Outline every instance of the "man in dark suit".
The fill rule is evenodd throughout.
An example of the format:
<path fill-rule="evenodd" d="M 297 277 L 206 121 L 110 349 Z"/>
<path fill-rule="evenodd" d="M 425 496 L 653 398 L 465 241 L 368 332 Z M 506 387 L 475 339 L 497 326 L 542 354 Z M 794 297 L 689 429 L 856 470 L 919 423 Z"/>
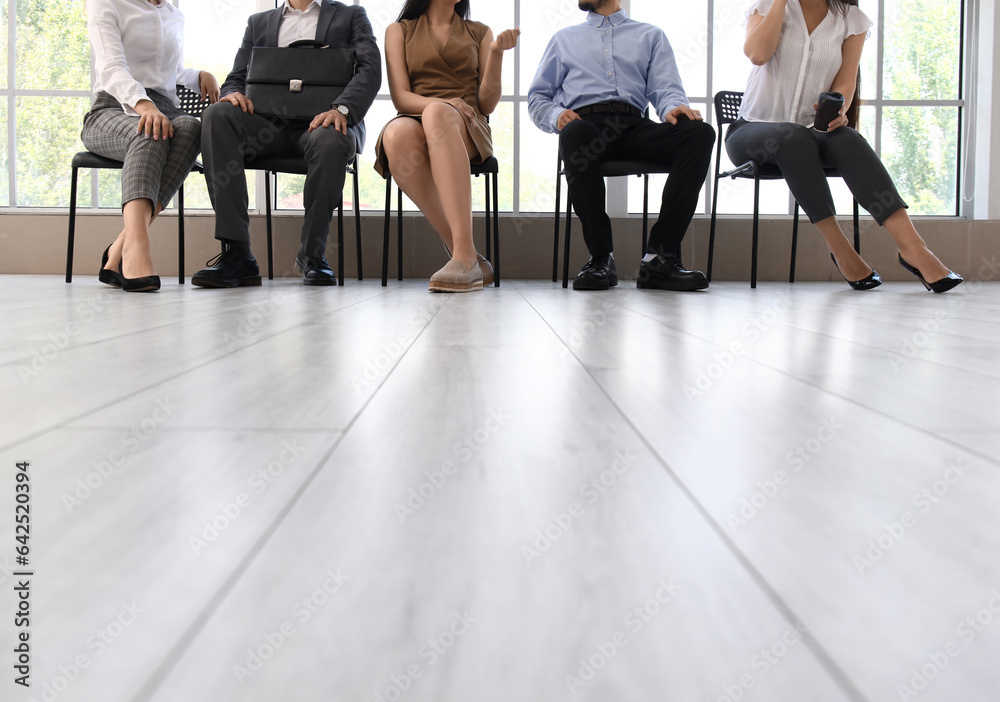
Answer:
<path fill-rule="evenodd" d="M 252 15 L 232 70 L 221 89 L 220 102 L 206 109 L 202 117 L 202 148 L 206 179 L 216 216 L 216 236 L 223 244 L 223 253 L 192 278 L 192 284 L 207 287 L 232 287 L 261 284 L 261 276 L 250 246 L 247 185 L 243 162 L 251 165 L 257 156 L 297 156 L 305 158 L 307 166 L 304 194 L 305 217 L 296 265 L 303 273 L 303 282 L 308 285 L 336 285 L 336 279 L 326 259 L 325 250 L 332 215 L 341 200 L 347 166 L 363 148 L 365 139 L 364 117 L 381 86 L 381 56 L 364 8 L 330 0 L 287 0 L 279 8 Z M 334 48 L 353 48 L 357 55 L 356 73 L 330 108 L 310 121 L 255 115 L 253 103 L 245 96 L 248 67 L 253 47 L 280 47 L 302 39 L 314 40 Z"/>

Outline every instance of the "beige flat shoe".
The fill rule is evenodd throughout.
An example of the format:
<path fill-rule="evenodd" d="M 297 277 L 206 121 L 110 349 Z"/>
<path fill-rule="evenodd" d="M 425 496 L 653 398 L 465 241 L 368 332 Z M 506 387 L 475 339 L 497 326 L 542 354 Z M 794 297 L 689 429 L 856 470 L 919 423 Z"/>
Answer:
<path fill-rule="evenodd" d="M 494 275 L 494 270 L 490 262 L 481 254 L 477 253 L 477 260 L 481 270 L 483 278 L 482 284 L 484 288 L 493 285 L 495 280 Z M 453 254 L 448 247 L 442 241 L 442 245 L 450 258 Z"/>
<path fill-rule="evenodd" d="M 467 292 L 483 289 L 483 275 L 479 264 L 473 265 L 467 268 L 455 259 L 451 259 L 446 265 L 432 276 L 429 282 L 429 290 L 433 292 Z"/>
<path fill-rule="evenodd" d="M 493 286 L 494 282 L 494 270 L 490 262 L 482 255 L 477 253 L 477 260 L 482 273 L 482 283 L 483 287 Z"/>

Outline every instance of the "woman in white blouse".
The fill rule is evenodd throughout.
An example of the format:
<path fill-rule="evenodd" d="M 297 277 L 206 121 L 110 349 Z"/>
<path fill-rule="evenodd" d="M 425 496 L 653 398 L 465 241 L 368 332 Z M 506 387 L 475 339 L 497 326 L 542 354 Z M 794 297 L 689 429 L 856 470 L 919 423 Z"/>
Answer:
<path fill-rule="evenodd" d="M 747 14 L 745 50 L 753 65 L 738 120 L 731 125 L 726 137 L 727 150 L 733 163 L 755 162 L 779 167 L 794 197 L 823 236 L 842 275 L 855 290 L 872 289 L 881 283 L 880 277 L 852 248 L 837 221 L 832 197 L 823 167 L 837 168 L 857 200 L 892 235 L 900 251 L 899 262 L 933 292 L 943 292 L 961 283 L 963 279 L 940 262 L 917 233 L 888 172 L 864 138 L 856 130 L 860 88 L 859 69 L 863 46 L 872 23 L 857 6 L 857 0 L 755 0 Z M 813 129 L 819 95 L 825 91 L 841 93 L 846 100 L 826 132 Z"/>
<path fill-rule="evenodd" d="M 212 73 L 183 68 L 182 50 L 184 19 L 180 11 L 166 0 L 87 0 L 88 30 L 96 66 L 95 99 L 85 119 L 81 138 L 88 151 L 124 162 L 122 181 L 123 231 L 104 252 L 99 277 L 102 282 L 134 292 L 153 291 L 161 287 L 150 257 L 148 227 L 171 199 L 190 172 L 200 149 L 200 121 L 181 112 L 176 90 L 178 83 L 214 103 L 219 98 L 219 85 Z"/>

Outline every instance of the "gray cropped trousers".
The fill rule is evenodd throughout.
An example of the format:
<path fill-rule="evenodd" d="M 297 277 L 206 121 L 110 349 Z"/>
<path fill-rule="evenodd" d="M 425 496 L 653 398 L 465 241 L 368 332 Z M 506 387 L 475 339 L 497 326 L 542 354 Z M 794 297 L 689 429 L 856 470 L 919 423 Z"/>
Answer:
<path fill-rule="evenodd" d="M 732 162 L 738 165 L 752 160 L 760 165 L 776 165 L 780 170 L 793 196 L 813 223 L 836 215 L 833 199 L 823 168 L 836 168 L 860 205 L 865 208 L 881 226 L 892 213 L 908 206 L 899 194 L 883 164 L 865 139 L 851 127 L 842 127 L 830 132 L 819 132 L 799 124 L 768 122 L 747 122 L 741 119 L 731 125 L 725 140 L 726 148 Z"/>
<path fill-rule="evenodd" d="M 156 140 L 137 133 L 140 117 L 125 114 L 122 105 L 111 95 L 103 91 L 98 94 L 90 110 L 85 117 L 81 138 L 86 148 L 93 153 L 123 162 L 122 185 L 122 205 L 137 199 L 148 199 L 155 208 L 157 203 L 168 204 L 191 171 L 200 149 L 201 121 L 182 112 L 164 96 L 147 89 L 147 95 L 160 111 L 169 118 L 174 130 L 174 138 Z"/>

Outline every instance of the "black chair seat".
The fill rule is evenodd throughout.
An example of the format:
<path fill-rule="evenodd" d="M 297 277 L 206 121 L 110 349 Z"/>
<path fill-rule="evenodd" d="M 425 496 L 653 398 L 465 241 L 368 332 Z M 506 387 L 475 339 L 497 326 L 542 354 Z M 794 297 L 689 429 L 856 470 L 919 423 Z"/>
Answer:
<path fill-rule="evenodd" d="M 117 169 L 119 170 L 123 168 L 123 162 L 101 156 L 87 151 L 79 152 L 73 157 L 71 166 L 75 169 L 83 168 L 88 169 Z"/>
<path fill-rule="evenodd" d="M 601 170 L 604 177 L 640 176 L 648 174 L 669 174 L 668 168 L 659 163 L 639 161 L 609 161 L 602 164 Z"/>
<path fill-rule="evenodd" d="M 760 165 L 752 161 L 737 166 L 725 172 L 721 171 L 721 156 L 722 146 L 725 139 L 721 138 L 716 143 L 716 169 L 714 181 L 708 253 L 707 278 L 711 281 L 713 269 L 719 183 L 724 178 L 742 178 L 755 181 L 752 231 L 751 266 L 750 286 L 755 289 L 757 281 L 757 262 L 759 242 L 759 198 L 760 180 L 784 180 L 778 167 L 774 165 Z M 744 93 L 723 91 L 715 94 L 714 103 L 717 125 L 721 135 L 724 125 L 734 123 L 738 119 Z M 796 200 L 794 206 L 791 250 L 789 270 L 789 283 L 794 283 L 797 252 L 799 214 L 800 206 Z M 860 236 L 859 205 L 856 198 L 853 202 L 854 241 L 854 249 L 860 254 Z M 836 168 L 823 168 L 827 177 L 841 177 Z"/>
<path fill-rule="evenodd" d="M 97 169 L 120 170 L 124 167 L 123 162 L 98 155 L 85 150 L 74 155 L 71 164 L 71 194 L 69 216 L 65 281 L 71 284 L 75 243 L 76 206 L 78 186 L 78 174 L 80 169 Z M 185 233 L 184 220 L 184 187 L 182 182 L 176 195 L 178 219 L 178 284 L 184 284 L 184 237 Z M 177 85 L 177 94 L 181 103 L 181 111 L 198 118 L 209 103 L 202 101 L 200 94 Z M 199 161 L 192 166 L 192 172 L 203 173 L 204 169 Z"/>
<path fill-rule="evenodd" d="M 774 165 L 758 165 L 754 164 L 758 170 L 760 180 L 783 180 L 784 178 L 779 168 Z M 744 172 L 732 174 L 732 170 L 727 172 L 731 178 L 736 178 L 755 179 L 752 171 L 748 169 Z M 825 175 L 829 178 L 831 177 L 840 178 L 839 170 L 833 168 L 824 168 Z M 725 172 L 722 177 L 726 176 Z"/>
<path fill-rule="evenodd" d="M 643 215 L 642 236 L 641 245 L 644 254 L 648 245 L 649 193 L 649 175 L 654 174 L 669 174 L 669 167 L 657 162 L 625 160 L 610 160 L 601 164 L 601 173 L 604 178 L 615 177 L 638 176 L 644 178 Z M 558 273 L 561 187 L 562 178 L 565 174 L 562 157 L 560 155 L 557 159 L 557 174 L 553 245 L 553 264 L 552 281 L 557 283 Z M 572 213 L 572 204 L 567 187 L 566 220 L 566 227 L 563 257 L 563 274 L 562 287 L 567 289 L 568 285 Z"/>
<path fill-rule="evenodd" d="M 251 160 L 247 160 L 245 164 L 247 168 L 268 172 L 298 175 L 307 175 L 307 165 L 302 157 L 258 157 Z"/>
<path fill-rule="evenodd" d="M 471 174 L 475 176 L 489 174 L 499 174 L 499 161 L 492 155 L 481 164 L 470 164 Z"/>

